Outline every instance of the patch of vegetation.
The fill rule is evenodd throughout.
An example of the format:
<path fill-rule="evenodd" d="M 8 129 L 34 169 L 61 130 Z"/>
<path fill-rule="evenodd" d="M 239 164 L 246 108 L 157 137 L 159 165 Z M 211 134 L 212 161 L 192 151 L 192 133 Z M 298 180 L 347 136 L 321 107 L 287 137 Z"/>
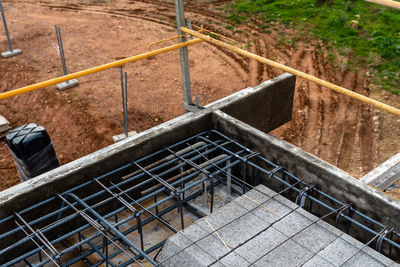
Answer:
<path fill-rule="evenodd" d="M 319 39 L 325 43 L 327 47 L 334 46 L 339 53 L 349 58 L 349 64 L 353 66 L 358 65 L 375 70 L 375 81 L 384 88 L 395 93 L 399 93 L 400 77 L 400 11 L 370 3 L 363 0 L 236 0 L 226 7 L 230 12 L 230 20 L 235 24 L 252 23 L 264 31 L 277 21 L 287 27 L 293 27 L 301 31 L 304 37 L 311 36 Z M 333 55 L 329 55 L 332 60 Z"/>

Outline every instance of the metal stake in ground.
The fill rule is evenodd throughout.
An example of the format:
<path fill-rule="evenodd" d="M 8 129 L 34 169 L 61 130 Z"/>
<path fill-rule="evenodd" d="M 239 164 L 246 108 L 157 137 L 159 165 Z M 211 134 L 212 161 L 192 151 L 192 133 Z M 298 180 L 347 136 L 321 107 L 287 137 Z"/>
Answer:
<path fill-rule="evenodd" d="M 64 76 L 68 74 L 64 51 L 62 38 L 61 31 L 59 26 L 55 25 L 56 36 L 57 38 L 58 48 L 57 50 L 61 58 L 61 61 L 63 69 Z M 57 88 L 60 90 L 63 90 L 71 88 L 76 86 L 79 84 L 78 80 L 74 79 L 61 83 L 57 84 Z"/>
<path fill-rule="evenodd" d="M 9 51 L 3 52 L 1 54 L 2 57 L 6 58 L 15 56 L 22 53 L 23 52 L 19 49 L 13 49 L 12 46 L 7 25 L 4 11 L 2 3 L 2 1 L 0 0 L 0 10 L 2 17 L 4 27 L 8 43 L 9 49 Z"/>
<path fill-rule="evenodd" d="M 129 132 L 128 125 L 128 105 L 127 84 L 127 72 L 124 74 L 122 66 L 120 66 L 120 73 L 121 91 L 122 101 L 123 115 L 124 129 L 124 133 L 122 134 L 116 135 L 112 137 L 114 142 L 115 143 L 125 139 L 126 138 L 134 135 L 138 132 L 134 131 Z"/>
<path fill-rule="evenodd" d="M 124 130 L 125 137 L 128 137 L 128 125 L 127 100 L 127 72 L 125 72 L 125 76 L 124 78 L 123 69 L 122 67 L 120 68 L 121 86 L 122 100 L 123 112 Z"/>

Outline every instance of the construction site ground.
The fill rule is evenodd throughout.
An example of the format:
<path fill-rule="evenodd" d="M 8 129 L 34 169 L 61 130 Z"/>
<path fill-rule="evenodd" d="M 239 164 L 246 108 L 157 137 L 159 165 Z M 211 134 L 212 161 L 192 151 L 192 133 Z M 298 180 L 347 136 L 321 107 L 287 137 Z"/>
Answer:
<path fill-rule="evenodd" d="M 62 75 L 62 70 L 56 44 L 54 25 L 60 25 L 62 32 L 69 73 L 148 51 L 150 43 L 176 35 L 174 1 L 130 0 L 4 0 L 3 2 L 14 46 L 23 50 L 23 54 L 17 57 L 0 60 L 0 90 L 3 92 Z M 400 151 L 400 118 L 331 91 L 299 78 L 296 85 L 295 101 L 292 121 L 271 133 L 290 142 L 359 178 Z M 8 99 L 0 102 L 0 113 L 9 120 L 13 127 L 32 122 L 43 125 L 50 135 L 61 162 L 64 164 L 111 144 L 113 135 L 120 134 L 123 130 L 120 79 L 119 69 L 113 69 L 79 79 L 79 87 L 59 92 L 55 86 Z M 379 89 L 371 80 L 369 71 L 362 68 L 350 69 L 330 61 L 323 45 L 317 39 L 312 43 L 299 42 L 292 46 L 280 43 L 281 36 L 275 33 L 265 34 L 248 24 L 234 28 L 230 25 L 223 7 L 228 1 L 199 0 L 186 2 L 186 15 L 194 24 L 222 34 L 245 44 L 250 51 L 400 108 L 400 97 Z M 128 74 L 129 130 L 140 132 L 184 113 L 178 50 L 170 53 L 126 65 L 124 69 Z M 204 43 L 189 48 L 189 53 L 193 95 L 198 93 L 202 105 L 279 75 L 280 71 Z M 19 182 L 18 175 L 4 139 L 0 139 L 0 189 L 11 187 Z M 3 32 L 0 37 L 0 51 L 8 50 L 6 39 Z M 400 200 L 400 188 L 386 193 Z M 287 35 L 297 34 L 292 30 L 284 30 Z M 158 48 L 175 42 L 171 41 L 154 47 Z"/>

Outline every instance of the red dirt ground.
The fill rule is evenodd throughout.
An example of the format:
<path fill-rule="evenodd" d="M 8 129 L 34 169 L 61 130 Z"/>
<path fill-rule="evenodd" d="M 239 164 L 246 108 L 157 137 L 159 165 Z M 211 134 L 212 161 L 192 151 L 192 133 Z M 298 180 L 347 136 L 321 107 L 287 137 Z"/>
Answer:
<path fill-rule="evenodd" d="M 54 24 L 61 25 L 68 65 L 71 72 L 141 53 L 147 51 L 148 44 L 175 35 L 174 22 L 175 17 L 173 1 L 142 0 L 138 1 L 122 0 L 101 1 L 97 0 L 78 1 L 68 0 L 13 1 L 5 0 L 4 4 L 15 48 L 23 49 L 23 55 L 9 59 L 0 59 L 0 87 L 2 92 L 61 75 L 60 61 L 55 48 Z M 294 112 L 292 121 L 272 133 L 331 163 L 358 178 L 400 151 L 398 136 L 400 125 L 399 119 L 302 79 L 297 80 Z M 110 70 L 80 79 L 80 87 L 61 92 L 52 87 L 0 102 L 0 114 L 9 119 L 13 126 L 34 122 L 42 125 L 48 130 L 61 161 L 64 164 L 112 143 L 112 136 L 122 132 L 122 121 L 119 76 L 119 70 Z M 229 24 L 223 12 L 217 8 L 230 1 L 186 1 L 186 13 L 195 25 L 203 26 L 246 44 L 251 51 L 316 76 L 399 107 L 399 97 L 381 91 L 373 86 L 366 70 L 353 71 L 333 64 L 328 60 L 323 47 L 319 49 L 310 44 L 296 43 L 295 47 L 282 44 L 278 35 L 261 33 L 251 26 L 241 26 L 234 31 L 226 29 Z M 178 51 L 124 66 L 129 75 L 129 130 L 142 131 L 183 113 L 183 109 Z M 280 71 L 207 44 L 200 44 L 189 49 L 193 94 L 197 93 L 203 105 L 239 90 L 279 75 Z M 0 142 L 0 190 L 9 187 L 19 182 L 15 168 L 3 138 Z M 0 36 L 0 51 L 7 49 L 4 36 Z M 400 189 L 388 193 L 400 200 Z M 296 33 L 285 31 L 288 35 Z"/>

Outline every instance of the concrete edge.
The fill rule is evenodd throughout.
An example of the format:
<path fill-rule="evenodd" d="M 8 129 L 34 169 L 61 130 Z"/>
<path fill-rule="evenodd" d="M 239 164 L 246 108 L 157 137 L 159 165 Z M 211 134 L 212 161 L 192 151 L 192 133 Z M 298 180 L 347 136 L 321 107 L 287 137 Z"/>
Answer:
<path fill-rule="evenodd" d="M 400 201 L 397 200 L 373 188 L 351 176 L 346 172 L 315 156 L 302 150 L 299 148 L 283 140 L 281 140 L 269 134 L 264 133 L 242 122 L 219 110 L 215 110 L 212 115 L 218 117 L 212 120 L 224 120 L 231 124 L 236 124 L 237 126 L 243 133 L 251 131 L 251 134 L 270 143 L 272 145 L 278 147 L 286 153 L 299 158 L 310 166 L 314 166 L 320 168 L 322 167 L 327 173 L 329 173 L 336 178 L 340 179 L 348 186 L 353 186 L 358 190 L 376 199 L 375 200 L 369 199 L 367 200 L 376 203 L 376 200 L 382 201 L 398 212 L 400 215 Z M 357 204 L 355 200 L 352 204 Z M 364 209 L 361 206 L 359 208 Z"/>
<path fill-rule="evenodd" d="M 261 90 L 268 89 L 268 87 L 272 86 L 278 82 L 280 82 L 294 76 L 294 75 L 287 73 L 285 73 L 272 79 L 266 81 L 254 87 L 248 87 L 244 89 L 237 92 L 215 101 L 206 105 L 205 108 L 209 108 L 214 110 L 218 110 L 223 108 L 226 106 L 231 104 L 239 99 L 255 93 L 256 92 Z"/>
<path fill-rule="evenodd" d="M 282 82 L 295 76 L 285 73 L 277 77 L 264 82 L 254 87 L 249 87 L 211 103 L 206 106 L 206 109 L 193 113 L 187 113 L 164 123 L 142 132 L 134 136 L 130 137 L 80 158 L 34 178 L 25 182 L 19 184 L 0 192 L 0 206 L 18 195 L 28 193 L 44 185 L 49 182 L 53 182 L 59 180 L 68 175 L 75 173 L 80 169 L 88 167 L 93 165 L 97 162 L 105 159 L 111 155 L 116 154 L 128 148 L 136 145 L 146 138 L 150 138 L 167 129 L 173 127 L 189 122 L 207 113 L 226 107 L 239 100 L 263 90 L 267 90 L 272 86 L 279 82 Z"/>
<path fill-rule="evenodd" d="M 360 179 L 360 181 L 366 184 L 370 184 L 376 186 L 384 191 L 385 188 L 380 187 L 390 186 L 391 183 L 395 183 L 400 177 L 400 153 L 396 154 L 389 159 L 371 171 Z"/>
<path fill-rule="evenodd" d="M 77 172 L 81 169 L 90 167 L 103 160 L 113 155 L 115 155 L 127 149 L 156 136 L 171 129 L 188 123 L 194 120 L 205 116 L 211 112 L 210 109 L 195 113 L 188 113 L 161 124 L 131 137 L 129 137 L 117 143 L 111 145 L 68 163 L 34 178 L 16 185 L 0 192 L 0 207 L 19 195 L 28 193 L 34 191 L 38 188 L 50 182 L 57 182 L 57 180 L 61 180 L 65 177 Z"/>

